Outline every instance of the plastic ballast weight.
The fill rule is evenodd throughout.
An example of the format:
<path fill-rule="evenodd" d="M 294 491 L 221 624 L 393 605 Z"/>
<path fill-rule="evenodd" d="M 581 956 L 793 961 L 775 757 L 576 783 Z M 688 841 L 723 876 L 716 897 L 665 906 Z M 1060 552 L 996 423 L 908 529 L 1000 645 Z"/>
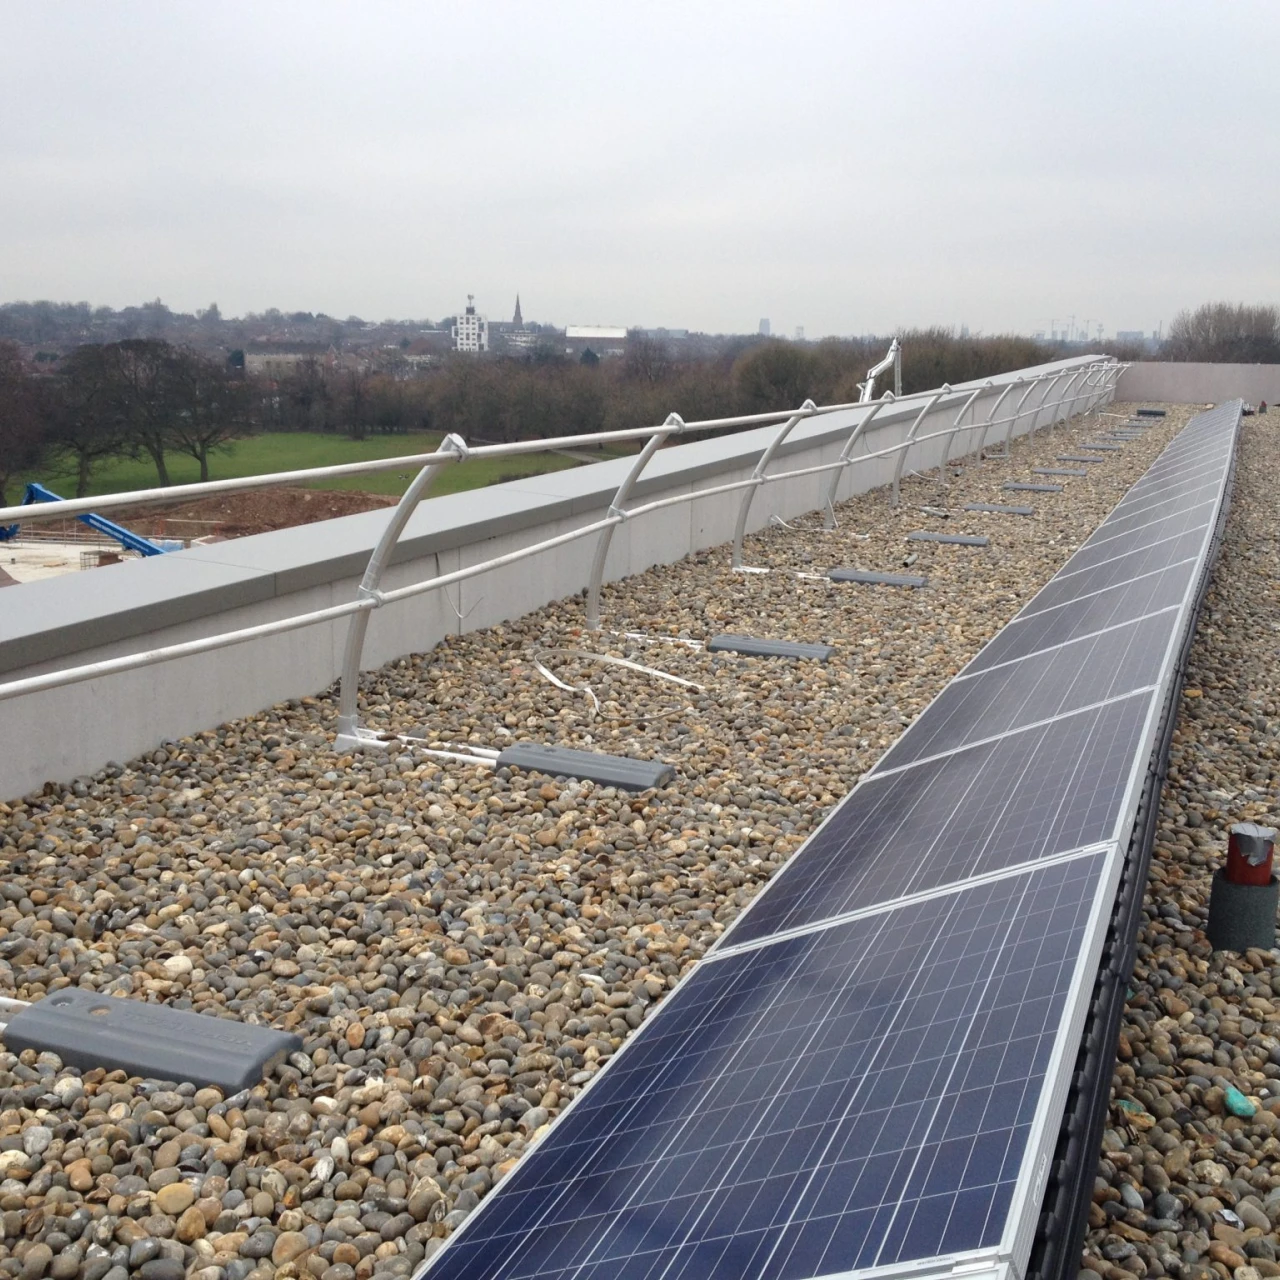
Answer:
<path fill-rule="evenodd" d="M 749 656 L 771 656 L 828 661 L 835 651 L 831 645 L 815 644 L 758 638 L 742 635 L 726 633 L 712 637 L 706 644 L 707 652 L 735 652 Z"/>
<path fill-rule="evenodd" d="M 579 778 L 632 791 L 640 791 L 660 786 L 674 779 L 675 769 L 664 762 L 609 755 L 535 743 L 519 743 L 502 750 L 497 761 L 498 768 L 512 766 L 549 775 Z"/>
<path fill-rule="evenodd" d="M 125 998 L 108 997 L 75 987 L 61 989 L 11 1016 L 2 1034 L 6 1048 L 15 1055 L 26 1049 L 57 1054 L 66 1064 L 88 1069 L 124 1070 L 130 1076 L 216 1086 L 230 1094 L 258 1083 L 273 1062 L 302 1049 L 302 1040 L 295 1034 Z"/>
<path fill-rule="evenodd" d="M 889 573 L 851 568 L 832 568 L 827 575 L 831 581 L 914 588 L 923 588 L 927 582 L 927 578 L 915 575 Z"/>

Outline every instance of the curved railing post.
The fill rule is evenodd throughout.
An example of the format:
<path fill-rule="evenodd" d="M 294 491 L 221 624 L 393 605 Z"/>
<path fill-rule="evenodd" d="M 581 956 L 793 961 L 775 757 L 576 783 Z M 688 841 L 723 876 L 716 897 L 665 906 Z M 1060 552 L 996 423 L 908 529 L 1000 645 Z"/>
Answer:
<path fill-rule="evenodd" d="M 1068 383 L 1062 395 L 1054 406 L 1054 417 L 1050 427 L 1055 427 L 1060 423 L 1069 421 L 1080 393 L 1076 388 L 1083 378 L 1087 386 L 1087 379 L 1094 366 L 1087 366 L 1072 377 Z"/>
<path fill-rule="evenodd" d="M 842 450 L 838 460 L 839 466 L 833 473 L 829 483 L 825 504 L 824 528 L 831 530 L 836 527 L 834 508 L 838 486 L 846 467 L 851 465 L 853 450 L 860 439 L 865 435 L 866 429 L 881 410 L 887 405 L 895 402 L 896 396 L 891 392 L 885 392 L 879 401 L 873 402 L 871 411 L 855 425 Z"/>
<path fill-rule="evenodd" d="M 1090 407 L 1092 409 L 1111 402 L 1115 395 L 1119 376 L 1127 366 L 1115 361 L 1107 366 L 1098 391 Z"/>
<path fill-rule="evenodd" d="M 996 419 L 998 412 L 1004 401 L 1014 389 L 1022 384 L 1023 379 L 1019 377 L 1005 385 L 982 426 L 976 453 L 979 466 L 983 463 L 988 431 Z"/>
<path fill-rule="evenodd" d="M 641 474 L 654 454 L 669 436 L 682 430 L 685 424 L 679 414 L 671 413 L 665 421 L 662 428 L 649 438 L 641 452 L 636 458 L 612 499 L 607 514 L 614 521 L 600 533 L 593 561 L 587 599 L 586 624 L 589 629 L 599 629 L 601 622 L 600 602 L 604 570 L 614 531 L 628 516 L 622 506 L 629 498 Z"/>
<path fill-rule="evenodd" d="M 1103 369 L 1096 384 L 1088 406 L 1085 412 L 1090 412 L 1105 402 L 1117 376 L 1115 372 L 1116 364 L 1108 363 Z"/>
<path fill-rule="evenodd" d="M 1034 439 L 1041 424 L 1040 417 L 1049 403 L 1049 398 L 1056 386 L 1069 374 L 1065 371 L 1052 376 L 1041 398 L 1032 414 L 1029 435 Z"/>
<path fill-rule="evenodd" d="M 1027 401 L 1037 387 L 1051 375 L 1040 375 L 1028 384 L 1009 421 L 1003 443 L 1003 450 L 1006 457 L 1010 453 L 1011 441 L 1017 425 L 1021 418 Z"/>
<path fill-rule="evenodd" d="M 900 482 L 906 459 L 920 426 L 944 396 L 951 393 L 950 384 L 944 384 L 923 407 L 910 428 L 906 439 L 901 446 L 896 460 L 895 471 L 892 488 L 891 505 L 896 507 L 900 500 Z"/>
<path fill-rule="evenodd" d="M 944 480 L 946 468 L 949 464 L 952 445 L 955 437 L 961 428 L 961 423 L 980 395 L 992 388 L 994 384 L 989 378 L 981 387 L 974 390 L 964 404 L 954 420 L 950 433 L 947 437 L 944 446 L 942 459 L 939 468 L 939 480 L 941 484 Z M 970 428 L 976 425 L 971 423 Z"/>
<path fill-rule="evenodd" d="M 1089 372 L 1077 393 L 1073 398 L 1068 410 L 1068 420 L 1077 414 L 1077 402 L 1084 400 L 1078 412 L 1085 415 L 1091 410 L 1097 398 L 1097 388 L 1105 379 L 1107 366 L 1100 361 L 1089 367 Z"/>
<path fill-rule="evenodd" d="M 741 567 L 743 542 L 750 509 L 756 492 L 763 483 L 766 469 L 778 449 L 798 423 L 817 411 L 817 407 L 811 399 L 807 399 L 804 403 L 783 425 L 770 441 L 762 453 L 751 476 L 752 485 L 744 490 L 739 508 L 732 545 L 731 566 L 736 569 Z"/>
<path fill-rule="evenodd" d="M 346 639 L 341 677 L 335 751 L 359 749 L 363 744 L 359 730 L 358 689 L 361 659 L 371 611 L 366 609 L 352 616 Z M 438 472 L 447 464 L 436 462 L 423 467 L 405 492 L 373 550 L 356 595 L 372 599 L 376 607 L 381 604 L 380 584 L 389 558 L 415 509 Z M 438 452 L 454 454 L 457 460 L 464 460 L 468 453 L 467 445 L 457 434 L 449 434 L 440 444 Z"/>

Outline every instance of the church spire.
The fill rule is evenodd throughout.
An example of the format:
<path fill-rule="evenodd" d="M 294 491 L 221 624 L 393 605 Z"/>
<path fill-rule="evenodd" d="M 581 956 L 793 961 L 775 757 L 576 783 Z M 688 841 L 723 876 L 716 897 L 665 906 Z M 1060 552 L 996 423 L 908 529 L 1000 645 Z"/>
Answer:
<path fill-rule="evenodd" d="M 519 295 L 517 295 L 513 320 L 513 325 L 517 327 L 523 327 L 523 320 Z"/>

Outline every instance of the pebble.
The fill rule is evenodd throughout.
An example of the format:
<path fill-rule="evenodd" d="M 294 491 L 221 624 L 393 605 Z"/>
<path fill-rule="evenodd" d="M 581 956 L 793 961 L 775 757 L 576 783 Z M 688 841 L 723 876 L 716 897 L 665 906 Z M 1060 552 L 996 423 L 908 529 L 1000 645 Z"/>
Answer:
<path fill-rule="evenodd" d="M 296 1273 L 337 1280 L 410 1273 L 468 1215 L 924 706 L 1086 538 L 1189 414 L 1181 409 L 1015 527 L 998 514 L 964 513 L 964 531 L 991 537 L 985 550 L 915 543 L 911 553 L 930 588 L 908 594 L 794 577 L 840 563 L 900 570 L 907 531 L 952 525 L 965 502 L 1002 502 L 1002 480 L 1070 451 L 1098 429 L 1079 422 L 1014 443 L 1012 462 L 953 468 L 945 489 L 931 476 L 907 478 L 896 510 L 881 489 L 840 505 L 841 538 L 827 534 L 817 513 L 747 537 L 746 560 L 779 572 L 735 575 L 723 546 L 605 587 L 606 630 L 587 634 L 579 596 L 390 663 L 361 680 L 370 726 L 489 749 L 525 739 L 669 760 L 676 782 L 639 796 L 587 783 L 442 763 L 407 745 L 389 754 L 335 755 L 333 693 L 292 700 L 0 806 L 0 994 L 34 1001 L 67 984 L 297 1030 L 304 1048 L 240 1094 L 67 1067 L 52 1055 L 0 1053 L 0 1263 L 52 1267 L 69 1257 L 84 1280 L 188 1275 L 218 1280 Z M 1231 1123 L 1260 1143 L 1274 1120 L 1253 1076 L 1280 1046 L 1268 979 L 1243 959 L 1235 976 L 1173 949 L 1147 957 L 1152 1004 L 1136 1062 L 1199 1062 L 1206 1083 L 1184 1102 L 1215 1136 L 1192 1149 L 1196 1161 L 1214 1156 Z M 1241 785 L 1265 794 L 1271 737 L 1261 727 L 1274 679 L 1252 662 L 1224 601 L 1220 628 L 1236 637 L 1222 675 L 1235 681 L 1232 749 L 1253 748 Z M 1162 1148 L 1145 1147 L 1168 1180 L 1161 1190 L 1131 1160 L 1103 1180 L 1129 1213 L 1162 1211 L 1192 1234 L 1190 1171 Z M 625 637 L 705 638 L 723 630 L 837 645 L 828 664 L 738 658 Z M 1185 757 L 1179 783 L 1203 825 L 1176 822 L 1176 848 L 1189 856 L 1219 831 L 1225 756 Z M 1134 1072 L 1121 1091 L 1153 1125 L 1137 1136 L 1148 1145 L 1172 1122 L 1156 1079 Z M 1159 916 L 1170 948 L 1200 925 L 1202 904 L 1174 897 L 1180 917 Z M 693 681 L 682 687 L 564 651 L 607 653 Z M 1218 1076 L 1262 1104 L 1254 1118 L 1235 1117 Z M 1215 1192 L 1242 1212 L 1233 1163 Z M 595 697 L 543 681 L 534 658 Z M 1257 1186 L 1258 1212 L 1270 1215 L 1269 1186 Z"/>
<path fill-rule="evenodd" d="M 1123 1266 L 1137 1276 L 1170 1274 L 1180 1280 L 1243 1280 L 1279 1276 L 1276 1224 L 1280 1222 L 1280 973 L 1276 952 L 1214 953 L 1204 933 L 1212 873 L 1225 859 L 1228 827 L 1239 820 L 1280 827 L 1280 669 L 1275 660 L 1275 636 L 1280 630 L 1280 597 L 1258 585 L 1280 579 L 1280 529 L 1273 498 L 1280 481 L 1280 443 L 1264 420 L 1244 419 L 1232 505 L 1190 656 L 1165 785 L 1112 1086 L 1111 1110 L 1095 1177 L 1094 1210 L 1133 1202 L 1125 1192 L 1138 1168 L 1148 1189 L 1155 1169 L 1165 1184 L 1151 1207 L 1170 1227 L 1165 1245 L 1153 1238 L 1133 1242 L 1135 1253 Z M 1081 1261 L 1085 1268 L 1102 1266 L 1117 1224 L 1092 1215 Z"/>

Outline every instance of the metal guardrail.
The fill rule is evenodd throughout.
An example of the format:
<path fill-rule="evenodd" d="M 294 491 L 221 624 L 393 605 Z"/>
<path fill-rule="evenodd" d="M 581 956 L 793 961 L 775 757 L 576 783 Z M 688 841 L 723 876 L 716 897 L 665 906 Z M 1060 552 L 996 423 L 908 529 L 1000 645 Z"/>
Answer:
<path fill-rule="evenodd" d="M 1052 411 L 1048 426 L 1108 401 L 1124 366 L 1112 361 L 1096 361 L 1028 379 L 1016 378 L 1003 389 L 983 423 L 962 422 L 991 381 L 969 395 L 948 427 L 920 436 L 920 426 L 952 390 L 949 386 L 901 397 L 887 391 L 853 427 L 836 462 L 769 474 L 766 467 L 799 422 L 860 407 L 857 403 L 818 407 L 808 400 L 799 409 L 687 423 L 674 413 L 660 426 L 471 448 L 458 436 L 450 434 L 433 453 L 59 502 L 33 507 L 0 509 L 0 523 L 20 514 L 24 521 L 58 519 L 84 511 L 154 504 L 221 493 L 420 466 L 420 470 L 404 494 L 373 551 L 354 600 L 254 626 L 0 684 L 0 701 L 350 617 L 340 681 L 337 750 L 386 749 L 387 742 L 359 724 L 357 699 L 360 664 L 370 613 L 375 609 L 445 587 L 593 535 L 598 537 L 587 593 L 587 625 L 594 630 L 600 626 L 600 599 L 605 565 L 614 530 L 628 519 L 723 493 L 742 492 L 732 552 L 734 567 L 740 567 L 743 540 L 754 493 L 765 484 L 830 472 L 826 503 L 828 527 L 833 527 L 835 494 L 845 470 L 866 461 L 897 456 L 891 502 L 897 504 L 905 460 L 912 449 L 945 436 L 941 474 L 959 431 L 979 432 L 979 460 L 991 429 L 1004 426 L 1004 454 L 1017 424 L 1030 413 L 1034 433 L 1046 411 Z M 385 592 L 380 583 L 397 542 L 437 473 L 444 467 L 471 458 L 510 456 L 575 445 L 639 440 L 646 441 L 601 519 L 485 561 Z M 779 431 L 768 441 L 750 478 L 699 488 L 632 507 L 626 506 L 647 464 L 668 438 L 728 428 L 780 424 Z M 922 406 L 904 440 L 887 448 L 855 454 L 857 444 L 867 440 L 867 429 L 884 407 L 918 403 Z M 1012 415 L 995 417 L 1010 392 L 1025 382 L 1027 386 Z M 1064 378 L 1069 379 L 1061 395 L 1050 404 L 1049 395 Z M 1035 407 L 1027 409 L 1028 399 L 1044 385 Z"/>

